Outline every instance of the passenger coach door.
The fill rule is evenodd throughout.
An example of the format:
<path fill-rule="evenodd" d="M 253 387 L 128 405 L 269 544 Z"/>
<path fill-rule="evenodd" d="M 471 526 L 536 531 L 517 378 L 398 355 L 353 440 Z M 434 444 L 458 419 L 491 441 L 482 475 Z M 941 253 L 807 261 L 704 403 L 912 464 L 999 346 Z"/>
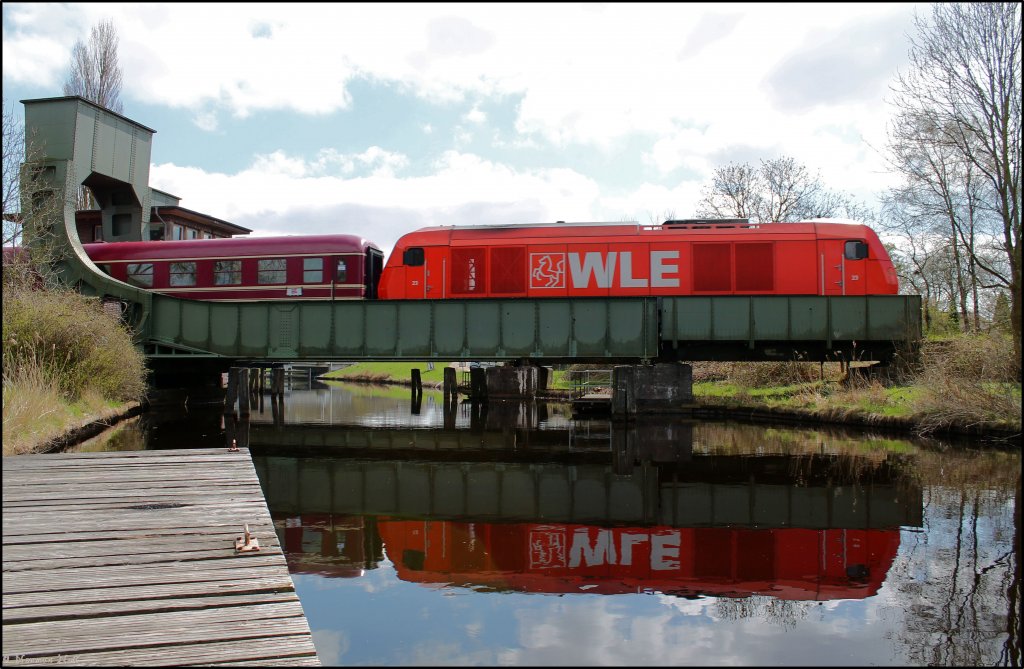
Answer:
<path fill-rule="evenodd" d="M 867 244 L 860 240 L 837 240 L 830 239 L 818 241 L 819 255 L 818 262 L 819 294 L 828 295 L 864 295 L 866 282 L 866 260 L 868 255 Z"/>

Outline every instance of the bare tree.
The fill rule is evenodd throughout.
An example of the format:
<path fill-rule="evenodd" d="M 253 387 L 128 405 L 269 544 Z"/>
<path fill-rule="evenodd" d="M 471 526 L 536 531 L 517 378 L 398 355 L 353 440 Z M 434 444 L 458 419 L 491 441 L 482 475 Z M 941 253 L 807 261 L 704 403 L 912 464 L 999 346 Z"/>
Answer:
<path fill-rule="evenodd" d="M 871 218 L 871 214 L 865 206 L 857 204 L 849 195 L 829 190 L 818 175 L 812 175 L 807 168 L 791 157 L 782 157 L 763 161 L 758 168 L 745 164 L 730 164 L 715 170 L 712 183 L 703 189 L 703 195 L 697 206 L 697 216 L 728 218 L 746 218 L 756 222 L 788 222 L 825 217 Z"/>
<path fill-rule="evenodd" d="M 117 113 L 122 113 L 123 106 L 120 100 L 120 93 L 122 85 L 122 71 L 118 61 L 118 49 L 119 39 L 112 20 L 107 19 L 93 26 L 88 43 L 78 40 L 73 47 L 70 69 L 63 89 L 65 95 L 76 95 Z"/>
<path fill-rule="evenodd" d="M 911 38 L 910 69 L 897 79 L 894 102 L 900 118 L 910 118 L 928 134 L 920 137 L 974 170 L 981 190 L 974 190 L 979 208 L 990 212 L 998 219 L 1000 244 L 1008 262 L 1006 283 L 1010 296 L 1016 367 L 1021 368 L 1021 188 L 1021 12 L 1019 3 L 940 3 L 930 6 L 930 16 L 915 18 L 916 34 Z"/>
<path fill-rule="evenodd" d="M 733 217 L 754 219 L 758 217 L 759 200 L 765 187 L 760 172 L 748 164 L 730 164 L 715 170 L 711 187 L 705 187 L 703 197 L 698 204 L 697 215 L 710 217 L 727 218 Z"/>
<path fill-rule="evenodd" d="M 122 85 L 122 72 L 118 59 L 118 49 L 119 39 L 112 20 L 107 19 L 92 27 L 88 44 L 79 39 L 72 48 L 72 58 L 67 77 L 63 88 L 65 95 L 76 95 L 116 113 L 123 113 L 123 105 L 119 98 Z M 89 189 L 83 186 L 79 189 L 77 205 L 78 209 L 94 208 L 95 201 Z"/>
<path fill-rule="evenodd" d="M 19 181 L 22 161 L 24 157 L 24 128 L 17 118 L 13 109 L 8 107 L 7 100 L 3 99 L 2 131 L 3 151 L 2 181 L 3 219 L 3 246 L 11 246 L 20 243 L 21 230 Z"/>

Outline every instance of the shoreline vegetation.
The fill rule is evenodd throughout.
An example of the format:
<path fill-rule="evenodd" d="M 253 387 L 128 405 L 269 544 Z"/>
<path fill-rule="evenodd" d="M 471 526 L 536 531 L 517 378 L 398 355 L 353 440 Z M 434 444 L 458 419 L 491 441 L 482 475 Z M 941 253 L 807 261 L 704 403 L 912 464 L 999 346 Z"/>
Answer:
<path fill-rule="evenodd" d="M 143 354 L 134 347 L 131 336 L 118 317 L 104 310 L 100 301 L 71 290 L 41 290 L 29 283 L 9 280 L 10 268 L 5 265 L 2 308 L 3 364 L 3 456 L 58 449 L 91 435 L 97 430 L 139 410 L 146 397 L 146 368 Z"/>
<path fill-rule="evenodd" d="M 1000 333 L 933 338 L 922 343 L 920 365 L 889 380 L 858 375 L 858 366 L 846 373 L 838 363 L 764 362 L 758 363 L 692 362 L 694 405 L 684 410 L 693 416 L 813 424 L 830 424 L 889 429 L 917 436 L 953 435 L 963 437 L 977 437 L 1019 442 L 1021 434 L 1021 384 L 1015 380 L 1010 336 Z M 364 383 L 410 385 L 411 369 L 420 368 L 423 387 L 441 388 L 445 362 L 435 362 L 431 371 L 425 362 L 398 363 L 358 363 L 323 375 L 322 380 Z M 609 365 L 575 365 L 554 370 L 547 393 L 538 396 L 542 399 L 570 401 L 571 395 L 570 370 L 610 369 Z"/>

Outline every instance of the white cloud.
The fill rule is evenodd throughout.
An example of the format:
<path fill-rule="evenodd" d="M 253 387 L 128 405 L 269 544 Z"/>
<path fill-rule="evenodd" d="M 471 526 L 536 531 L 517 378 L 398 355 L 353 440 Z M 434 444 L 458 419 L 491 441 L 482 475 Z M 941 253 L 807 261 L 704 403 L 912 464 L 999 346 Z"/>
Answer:
<path fill-rule="evenodd" d="M 480 110 L 478 103 L 464 116 L 464 119 L 475 124 L 480 124 L 486 121 L 487 117 L 486 113 Z"/>
<path fill-rule="evenodd" d="M 460 99 L 467 95 L 522 94 L 518 125 L 521 132 L 541 134 L 556 143 L 583 142 L 605 145 L 610 139 L 632 132 L 666 133 L 674 122 L 693 118 L 734 120 L 757 126 L 771 103 L 761 82 L 783 62 L 793 74 L 813 65 L 795 49 L 820 32 L 844 38 L 844 22 L 855 22 L 860 53 L 871 54 L 871 76 L 880 76 L 891 56 L 892 28 L 876 37 L 887 44 L 874 47 L 863 20 L 906 16 L 905 5 L 737 5 L 725 16 L 717 6 L 609 4 L 597 10 L 576 5 L 403 5 L 399 13 L 390 4 L 327 4 L 251 5 L 242 21 L 236 5 L 211 3 L 198 5 L 20 5 L 8 15 L 14 30 L 4 32 L 4 76 L 16 81 L 60 79 L 74 37 L 83 37 L 92 23 L 109 14 L 118 26 L 126 80 L 132 82 L 125 95 L 163 104 L 193 108 L 211 104 L 242 117 L 260 109 L 291 109 L 312 115 L 350 107 L 348 84 L 357 76 L 398 83 L 434 100 Z M 40 45 L 50 35 L 53 16 L 76 17 L 79 34 L 62 34 L 66 41 Z M 845 63 L 844 75 L 856 74 L 856 62 Z M 469 117 L 475 123 L 482 113 L 475 109 Z"/>
<path fill-rule="evenodd" d="M 152 187 L 183 195 L 182 205 L 253 229 L 256 234 L 303 234 L 341 232 L 362 235 L 389 249 L 399 235 L 422 225 L 541 222 L 559 220 L 592 220 L 601 194 L 595 181 L 569 169 L 519 170 L 465 153 L 450 150 L 439 157 L 430 175 L 402 178 L 395 177 L 395 170 L 406 165 L 406 157 L 373 147 L 365 152 L 351 155 L 322 152 L 311 162 L 279 152 L 257 156 L 249 166 L 235 174 L 209 173 L 197 168 L 172 164 L 153 165 L 149 176 Z M 367 168 L 364 175 L 351 175 L 356 168 Z M 331 212 L 345 212 L 344 217 L 331 217 Z"/>

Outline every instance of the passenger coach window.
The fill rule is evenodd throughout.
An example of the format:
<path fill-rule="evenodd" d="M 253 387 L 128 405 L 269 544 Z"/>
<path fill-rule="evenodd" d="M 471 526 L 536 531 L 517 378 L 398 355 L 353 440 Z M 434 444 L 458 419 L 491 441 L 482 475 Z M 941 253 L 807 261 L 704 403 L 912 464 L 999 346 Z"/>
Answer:
<path fill-rule="evenodd" d="M 216 261 L 214 268 L 214 281 L 215 285 L 237 285 L 241 283 L 241 260 L 229 260 L 227 261 Z"/>
<path fill-rule="evenodd" d="M 286 279 L 286 260 L 282 258 L 280 259 L 267 259 L 258 261 L 258 284 L 278 284 L 285 283 Z"/>
<path fill-rule="evenodd" d="M 341 283 L 346 283 L 348 279 L 347 278 L 347 265 L 345 260 L 338 259 L 337 263 L 335 281 Z"/>
<path fill-rule="evenodd" d="M 421 247 L 416 247 L 414 248 L 410 248 L 405 251 L 403 255 L 403 263 L 407 266 L 421 266 L 425 263 L 424 256 L 424 249 Z"/>
<path fill-rule="evenodd" d="M 127 279 L 128 283 L 141 287 L 153 287 L 153 263 L 142 263 L 140 264 L 127 264 Z"/>
<path fill-rule="evenodd" d="M 305 258 L 303 261 L 303 283 L 321 283 L 323 279 L 323 258 Z"/>
<path fill-rule="evenodd" d="M 845 244 L 845 258 L 849 260 L 856 260 L 868 258 L 868 245 L 862 241 L 847 241 Z"/>
<path fill-rule="evenodd" d="M 196 282 L 196 262 L 176 262 L 170 264 L 169 282 L 171 286 L 194 286 Z"/>

